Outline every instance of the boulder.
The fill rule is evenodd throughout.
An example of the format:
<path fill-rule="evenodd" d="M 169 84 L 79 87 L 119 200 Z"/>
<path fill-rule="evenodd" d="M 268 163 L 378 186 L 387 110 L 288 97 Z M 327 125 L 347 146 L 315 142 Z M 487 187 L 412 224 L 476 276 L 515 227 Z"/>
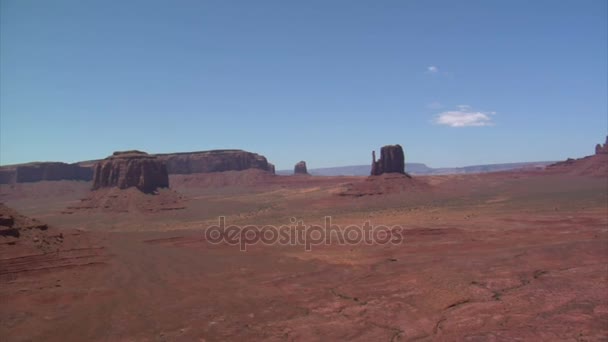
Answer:
<path fill-rule="evenodd" d="M 169 187 L 169 181 L 167 167 L 164 161 L 159 158 L 140 151 L 127 151 L 123 152 L 116 152 L 111 156 L 97 163 L 94 168 L 93 186 L 93 190 L 104 188 L 116 187 L 120 189 L 135 187 L 141 191 L 147 193 L 153 192 L 159 188 L 165 188 Z"/>
<path fill-rule="evenodd" d="M 308 175 L 306 163 L 305 161 L 301 161 L 297 163 L 296 163 L 294 167 L 294 174 L 297 175 L 301 174 L 302 175 Z"/>
<path fill-rule="evenodd" d="M 375 151 L 372 152 L 372 162 L 371 175 L 380 175 L 386 173 L 396 173 L 405 174 L 405 170 L 404 153 L 402 147 L 399 145 L 389 145 L 381 147 L 381 152 L 380 159 L 376 160 Z"/>

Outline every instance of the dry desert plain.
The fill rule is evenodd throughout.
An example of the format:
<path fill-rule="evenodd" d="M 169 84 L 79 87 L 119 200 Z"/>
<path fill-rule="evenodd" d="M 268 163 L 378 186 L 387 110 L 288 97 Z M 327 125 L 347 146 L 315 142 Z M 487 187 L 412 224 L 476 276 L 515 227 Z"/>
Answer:
<path fill-rule="evenodd" d="M 48 229 L 30 228 L 18 237 L 0 236 L 0 335 L 3 341 L 346 341 L 608 341 L 608 156 L 599 156 L 587 166 L 567 165 L 543 171 L 517 171 L 471 175 L 408 177 L 393 174 L 371 177 L 276 176 L 259 170 L 170 176 L 170 187 L 153 196 L 132 189 L 90 193 L 91 183 L 79 181 L 48 181 L 0 186 L 0 201 L 21 214 L 48 224 Z M 205 227 L 217 224 L 219 215 L 232 225 L 286 225 L 292 216 L 309 224 L 321 224 L 328 215 L 338 225 L 371 223 L 404 227 L 402 244 L 368 245 L 317 245 L 307 252 L 302 245 L 254 244 L 244 252 L 227 243 L 214 244 L 205 240 Z"/>

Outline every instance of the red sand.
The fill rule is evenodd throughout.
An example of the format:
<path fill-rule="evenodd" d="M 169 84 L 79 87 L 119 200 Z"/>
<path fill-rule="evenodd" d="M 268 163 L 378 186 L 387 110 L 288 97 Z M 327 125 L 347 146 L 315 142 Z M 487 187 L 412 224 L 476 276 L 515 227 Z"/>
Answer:
<path fill-rule="evenodd" d="M 62 233 L 64 238 L 54 251 L 45 253 L 20 240 L 17 245 L 0 244 L 0 335 L 6 341 L 225 341 L 229 340 L 300 341 L 355 340 L 362 341 L 503 341 L 510 340 L 549 341 L 600 341 L 608 339 L 608 184 L 605 176 L 570 170 L 553 170 L 546 172 L 507 172 L 494 174 L 403 178 L 386 177 L 370 180 L 365 177 L 298 177 L 276 176 L 247 171 L 207 175 L 171 177 L 172 189 L 186 198 L 183 210 L 163 211 L 73 210 L 71 214 L 61 213 L 88 195 L 79 182 L 45 182 L 0 187 L 0 198 L 8 205 L 48 223 L 52 234 Z M 403 245 L 316 246 L 309 253 L 301 246 L 256 245 L 241 253 L 236 246 L 209 244 L 202 231 L 222 214 L 230 224 L 288 224 L 291 216 L 309 223 L 322 223 L 324 215 L 332 215 L 335 224 L 399 224 L 407 229 Z M 138 196 L 128 195 L 129 202 L 142 205 Z M 374 195 L 343 196 L 350 191 Z"/>

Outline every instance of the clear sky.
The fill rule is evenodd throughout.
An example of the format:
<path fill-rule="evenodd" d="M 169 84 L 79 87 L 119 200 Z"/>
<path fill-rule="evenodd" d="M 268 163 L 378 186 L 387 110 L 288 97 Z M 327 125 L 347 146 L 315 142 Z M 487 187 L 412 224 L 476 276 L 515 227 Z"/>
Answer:
<path fill-rule="evenodd" d="M 164 1 L 0 0 L 0 165 L 34 161 L 77 161 L 104 157 L 116 150 L 139 149 L 153 153 L 238 148 L 263 154 L 280 169 L 290 169 L 298 160 L 306 160 L 310 168 L 370 163 L 372 150 L 387 144 L 402 144 L 408 161 L 425 163 L 434 167 L 521 161 L 558 160 L 592 154 L 596 143 L 604 141 L 608 128 L 608 9 L 606 0 L 484 1 L 356 1 L 348 0 L 264 1 Z"/>

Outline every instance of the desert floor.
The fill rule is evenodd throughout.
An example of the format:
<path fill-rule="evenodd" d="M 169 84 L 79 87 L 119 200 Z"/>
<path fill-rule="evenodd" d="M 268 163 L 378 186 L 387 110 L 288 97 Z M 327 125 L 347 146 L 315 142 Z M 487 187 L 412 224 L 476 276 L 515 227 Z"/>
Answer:
<path fill-rule="evenodd" d="M 24 214 L 49 224 L 49 231 L 62 234 L 63 242 L 54 252 L 40 252 L 27 241 L 0 244 L 0 331 L 3 341 L 318 341 L 341 340 L 376 341 L 498 341 L 515 340 L 544 341 L 608 341 L 608 178 L 545 172 L 508 172 L 491 174 L 405 178 L 384 177 L 371 181 L 364 177 L 271 176 L 251 171 L 171 177 L 171 188 L 183 198 L 172 205 L 150 203 L 144 210 L 137 204 L 150 196 L 124 191 L 119 207 L 78 208 L 81 199 L 89 195 L 90 182 L 63 181 L 1 185 L 0 201 Z M 365 223 L 403 226 L 405 234 L 401 245 L 319 245 L 306 252 L 303 245 L 252 245 L 244 252 L 227 243 L 213 244 L 205 240 L 204 228 L 217 223 L 220 215 L 231 225 L 287 225 L 293 216 L 309 224 L 322 224 L 327 215 L 339 226 Z"/>

